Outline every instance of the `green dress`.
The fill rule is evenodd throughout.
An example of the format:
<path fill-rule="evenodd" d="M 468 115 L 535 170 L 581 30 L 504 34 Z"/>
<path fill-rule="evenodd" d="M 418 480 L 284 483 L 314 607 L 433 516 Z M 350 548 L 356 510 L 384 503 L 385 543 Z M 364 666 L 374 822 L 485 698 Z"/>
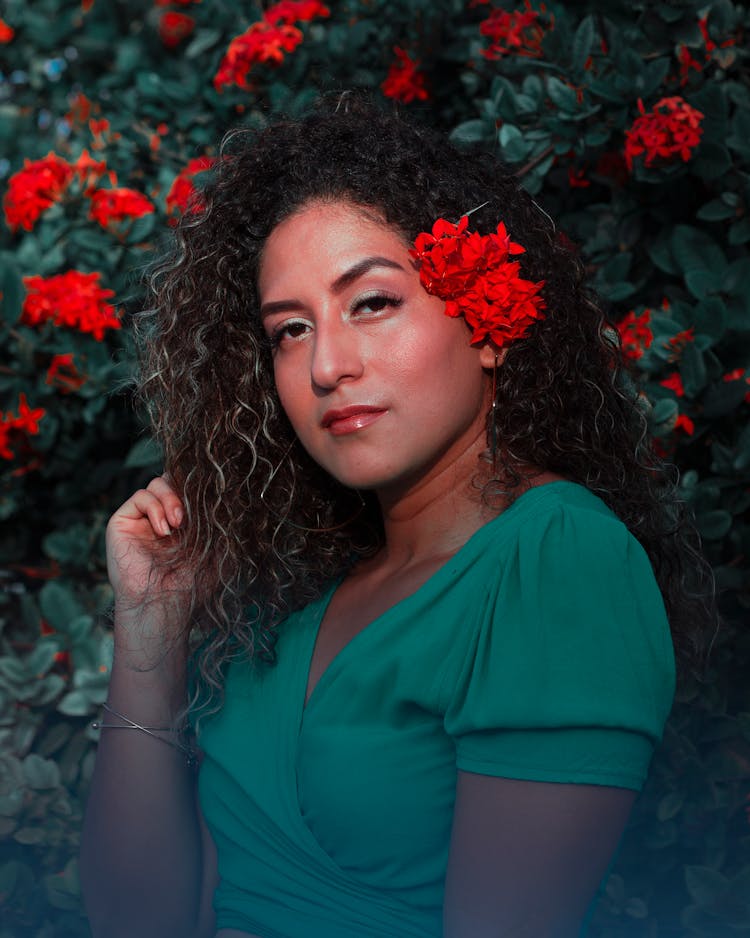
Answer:
<path fill-rule="evenodd" d="M 575 483 L 563 481 L 532 488 L 481 529 L 415 592 L 369 624 L 333 659 L 304 706 L 308 673 L 319 623 L 338 583 L 280 625 L 275 666 L 236 661 L 229 666 L 223 709 L 201 723 L 199 742 L 205 754 L 199 780 L 201 806 L 217 847 L 220 882 L 214 899 L 218 927 L 234 928 L 268 938 L 439 938 L 457 770 L 535 781 L 580 783 L 640 789 L 672 703 L 675 661 L 663 603 L 646 553 L 601 499 Z"/>

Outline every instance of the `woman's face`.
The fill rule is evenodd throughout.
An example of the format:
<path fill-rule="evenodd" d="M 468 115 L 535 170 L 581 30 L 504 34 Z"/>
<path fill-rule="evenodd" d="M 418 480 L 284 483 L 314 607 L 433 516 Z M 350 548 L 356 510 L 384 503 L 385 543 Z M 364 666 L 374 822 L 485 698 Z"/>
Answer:
<path fill-rule="evenodd" d="M 272 341 L 275 381 L 282 406 L 302 444 L 315 461 L 346 486 L 400 494 L 453 466 L 466 465 L 467 452 L 485 450 L 485 421 L 490 402 L 490 382 L 484 369 L 494 364 L 494 351 L 470 347 L 470 334 L 463 320 L 445 316 L 443 301 L 425 292 L 400 233 L 350 203 L 310 203 L 279 224 L 268 238 L 260 263 L 259 289 L 263 327 Z"/>

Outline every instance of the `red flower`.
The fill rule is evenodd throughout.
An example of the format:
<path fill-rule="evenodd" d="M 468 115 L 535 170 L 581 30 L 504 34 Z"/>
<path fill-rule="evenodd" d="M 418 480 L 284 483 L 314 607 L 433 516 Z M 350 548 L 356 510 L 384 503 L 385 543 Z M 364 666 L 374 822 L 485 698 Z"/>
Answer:
<path fill-rule="evenodd" d="M 727 382 L 741 380 L 750 385 L 750 376 L 746 376 L 746 370 L 740 367 L 724 375 L 722 381 Z M 748 403 L 750 403 L 750 391 L 745 395 L 744 400 Z"/>
<path fill-rule="evenodd" d="M 64 393 L 69 393 L 79 389 L 87 380 L 86 376 L 80 374 L 75 366 L 73 353 L 53 355 L 46 374 L 45 383 L 57 387 Z"/>
<path fill-rule="evenodd" d="M 192 181 L 193 176 L 210 168 L 215 162 L 215 158 L 204 156 L 190 160 L 175 178 L 166 197 L 167 212 L 171 215 L 183 214 L 189 210 L 193 212 L 199 212 L 203 210 L 203 203 Z"/>
<path fill-rule="evenodd" d="M 33 409 L 28 406 L 25 394 L 19 394 L 18 414 L 14 417 L 10 411 L 4 417 L 0 411 L 0 457 L 10 461 L 16 454 L 11 450 L 10 446 L 14 436 L 18 434 L 35 435 L 39 433 L 39 422 L 44 416 L 46 412 L 43 408 Z"/>
<path fill-rule="evenodd" d="M 680 85 L 683 86 L 689 81 L 689 71 L 691 67 L 700 73 L 703 69 L 703 65 L 693 58 L 687 46 L 683 44 L 680 47 L 679 55 L 680 69 Z"/>
<path fill-rule="evenodd" d="M 133 219 L 141 217 L 154 211 L 154 205 L 141 193 L 129 188 L 122 187 L 110 189 L 98 189 L 91 195 L 91 205 L 89 217 L 97 221 L 102 227 L 106 228 L 113 222 L 117 223 L 127 219 Z"/>
<path fill-rule="evenodd" d="M 387 76 L 381 84 L 383 94 L 403 103 L 409 103 L 416 99 L 423 100 L 428 99 L 429 95 L 425 85 L 425 75 L 418 70 L 419 61 L 411 58 L 407 51 L 396 46 L 393 50 L 397 58 L 390 66 Z"/>
<path fill-rule="evenodd" d="M 7 225 L 14 231 L 20 227 L 30 232 L 41 214 L 58 200 L 65 190 L 73 175 L 73 170 L 66 160 L 51 152 L 45 158 L 35 161 L 25 160 L 23 168 L 11 176 L 3 202 Z"/>
<path fill-rule="evenodd" d="M 663 165 L 679 158 L 686 162 L 691 158 L 693 151 L 698 145 L 703 132 L 700 123 L 704 115 L 689 105 L 679 96 L 661 99 L 655 106 L 653 112 L 646 112 L 642 102 L 639 98 L 638 105 L 641 115 L 626 132 L 625 157 L 628 168 L 632 172 L 634 158 L 645 153 L 645 164 L 648 168 L 655 163 Z"/>
<path fill-rule="evenodd" d="M 463 316 L 473 331 L 471 344 L 480 344 L 489 339 L 499 348 L 526 336 L 533 322 L 542 317 L 542 311 L 546 306 L 544 299 L 538 295 L 545 281 L 535 283 L 518 277 L 520 263 L 508 261 L 509 256 L 524 253 L 526 249 L 511 241 L 502 221 L 498 226 L 496 233 L 484 236 L 468 230 L 468 216 L 464 216 L 455 225 L 443 219 L 436 220 L 431 233 L 420 232 L 410 253 L 419 264 L 420 281 L 427 292 L 446 301 L 445 314 L 454 317 Z"/>
<path fill-rule="evenodd" d="M 671 390 L 679 397 L 684 396 L 684 386 L 679 372 L 675 371 L 666 378 L 660 382 L 660 385 Z"/>
<path fill-rule="evenodd" d="M 264 18 L 270 25 L 275 25 L 281 22 L 288 25 L 303 21 L 309 21 L 318 16 L 325 17 L 330 16 L 330 10 L 318 0 L 281 0 L 266 11 Z"/>
<path fill-rule="evenodd" d="M 585 178 L 585 171 L 583 168 L 575 169 L 572 165 L 568 167 L 568 183 L 571 188 L 582 188 L 589 187 L 591 184 L 589 180 Z"/>
<path fill-rule="evenodd" d="M 75 176 L 77 176 L 83 188 L 83 195 L 89 195 L 93 192 L 94 188 L 106 174 L 113 186 L 118 182 L 114 171 L 108 172 L 106 162 L 94 160 L 85 148 L 79 157 L 74 163 L 70 164 Z"/>
<path fill-rule="evenodd" d="M 194 31 L 195 21 L 192 16 L 174 11 L 169 11 L 162 14 L 159 20 L 158 30 L 159 36 L 164 46 L 168 48 L 175 48 Z"/>
<path fill-rule="evenodd" d="M 649 327 L 651 311 L 647 307 L 640 315 L 636 315 L 634 310 L 629 311 L 617 325 L 617 329 L 620 335 L 623 354 L 627 359 L 636 360 L 641 358 L 646 348 L 650 347 L 653 341 L 653 333 Z"/>
<path fill-rule="evenodd" d="M 686 345 L 694 340 L 694 336 L 695 330 L 693 326 L 687 329 L 679 332 L 665 343 L 664 347 L 670 349 L 672 353 L 668 361 L 676 361 L 681 355 Z"/>
<path fill-rule="evenodd" d="M 510 12 L 494 8 L 489 17 L 480 24 L 479 30 L 481 35 L 489 37 L 491 41 L 490 47 L 481 51 L 487 59 L 496 59 L 507 54 L 531 57 L 538 57 L 542 55 L 541 45 L 545 33 L 541 25 L 537 22 L 540 14 L 531 8 L 529 0 L 525 0 L 525 11 L 517 10 Z"/>
<path fill-rule="evenodd" d="M 114 291 L 99 287 L 99 272 L 85 273 L 73 270 L 60 275 L 44 278 L 40 276 L 25 277 L 24 281 L 28 294 L 24 302 L 21 321 L 25 324 L 35 326 L 50 321 L 55 325 L 73 328 L 85 333 L 89 333 L 98 341 L 103 340 L 105 329 L 119 329 L 121 325 L 114 307 L 105 301 L 114 296 Z"/>
<path fill-rule="evenodd" d="M 3 20 L 0 19 L 0 44 L 6 44 L 12 41 L 16 31 Z"/>
<path fill-rule="evenodd" d="M 716 44 L 710 37 L 708 30 L 708 14 L 698 20 L 698 24 L 701 31 L 707 52 L 711 52 L 717 48 Z"/>
<path fill-rule="evenodd" d="M 692 435 L 694 432 L 694 423 L 691 418 L 684 414 L 679 414 L 674 425 L 673 430 L 683 429 L 688 435 Z"/>
<path fill-rule="evenodd" d="M 249 88 L 247 78 L 249 70 L 257 63 L 267 63 L 278 66 L 283 60 L 285 52 L 291 52 L 302 42 L 303 34 L 298 28 L 288 25 L 274 26 L 264 20 L 252 24 L 249 29 L 232 40 L 221 62 L 213 83 L 216 90 L 220 92 L 224 87 L 234 84 L 246 90 Z"/>

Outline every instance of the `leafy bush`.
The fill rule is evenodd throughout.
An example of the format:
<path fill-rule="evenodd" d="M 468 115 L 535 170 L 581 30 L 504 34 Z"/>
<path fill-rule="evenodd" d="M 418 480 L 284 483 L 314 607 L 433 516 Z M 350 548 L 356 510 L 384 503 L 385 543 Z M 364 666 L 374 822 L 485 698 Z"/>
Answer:
<path fill-rule="evenodd" d="M 75 864 L 81 814 L 96 742 L 89 723 L 104 698 L 112 652 L 102 534 L 111 511 L 158 468 L 159 461 L 134 412 L 126 387 L 133 355 L 127 320 L 142 301 L 141 275 L 168 224 L 187 207 L 224 131 L 233 126 L 262 126 L 277 111 L 300 111 L 320 92 L 363 87 L 395 100 L 461 140 L 492 146 L 580 250 L 642 382 L 653 433 L 679 468 L 717 577 L 727 624 L 716 636 L 707 681 L 683 687 L 591 931 L 597 937 L 749 934 L 750 703 L 745 676 L 750 659 L 746 614 L 750 601 L 744 561 L 750 551 L 750 258 L 750 112 L 746 8 L 727 0 L 528 2 L 518 10 L 479 0 L 331 0 L 330 11 L 314 0 L 284 0 L 263 12 L 260 4 L 148 0 L 7 0 L 0 27 L 0 128 L 5 224 L 0 235 L 0 289 L 2 293 L 0 387 L 0 801 L 0 938 L 86 936 Z"/>

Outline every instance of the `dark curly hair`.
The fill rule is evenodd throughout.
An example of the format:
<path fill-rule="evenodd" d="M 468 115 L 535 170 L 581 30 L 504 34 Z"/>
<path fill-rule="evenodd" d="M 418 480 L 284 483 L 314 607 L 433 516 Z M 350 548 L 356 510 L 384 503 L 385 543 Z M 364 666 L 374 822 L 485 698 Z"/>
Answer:
<path fill-rule="evenodd" d="M 136 325 L 141 352 L 140 393 L 148 407 L 169 474 L 185 504 L 188 521 L 164 564 L 186 564 L 194 572 L 193 597 L 202 645 L 200 671 L 204 686 L 220 693 L 222 665 L 233 655 L 248 654 L 273 661 L 276 627 L 286 613 L 312 600 L 329 580 L 382 543 L 382 530 L 374 497 L 364 499 L 331 478 L 302 450 L 280 405 L 274 386 L 271 353 L 260 324 L 256 288 L 259 259 L 267 237 L 277 224 L 308 202 L 341 200 L 374 210 L 409 241 L 440 217 L 456 220 L 472 208 L 471 228 L 488 234 L 502 219 L 511 235 L 523 243 L 522 276 L 544 283 L 547 315 L 510 347 L 496 378 L 497 428 L 506 492 L 522 484 L 524 464 L 539 467 L 585 485 L 609 505 L 648 552 L 664 598 L 682 672 L 699 663 L 705 635 L 714 620 L 711 569 L 701 557 L 698 538 L 677 492 L 675 471 L 656 457 L 647 434 L 646 403 L 628 376 L 615 330 L 585 285 L 582 261 L 509 170 L 488 153 L 458 150 L 442 134 L 410 123 L 354 95 L 345 95 L 300 119 L 279 120 L 258 132 L 241 129 L 227 134 L 202 206 L 182 219 L 168 253 L 156 263 L 149 280 L 155 302 Z"/>

